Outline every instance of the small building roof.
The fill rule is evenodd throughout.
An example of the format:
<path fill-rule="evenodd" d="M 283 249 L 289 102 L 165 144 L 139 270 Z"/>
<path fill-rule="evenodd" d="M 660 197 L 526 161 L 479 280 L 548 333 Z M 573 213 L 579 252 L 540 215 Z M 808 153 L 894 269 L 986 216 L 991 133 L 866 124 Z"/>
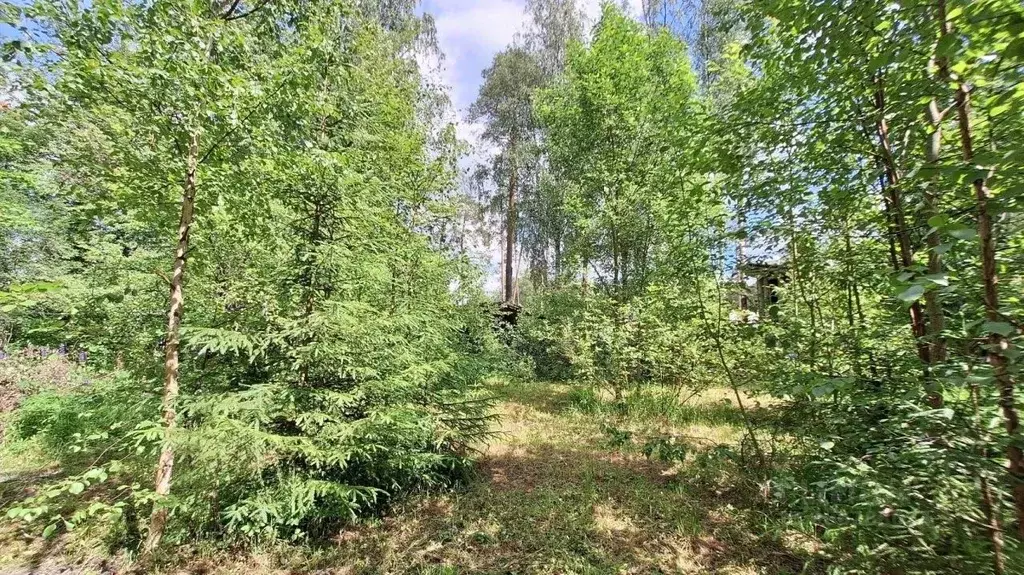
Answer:
<path fill-rule="evenodd" d="M 787 272 L 787 266 L 781 263 L 752 261 L 748 261 L 741 264 L 740 269 L 744 274 L 757 277 L 772 276 L 785 276 Z"/>

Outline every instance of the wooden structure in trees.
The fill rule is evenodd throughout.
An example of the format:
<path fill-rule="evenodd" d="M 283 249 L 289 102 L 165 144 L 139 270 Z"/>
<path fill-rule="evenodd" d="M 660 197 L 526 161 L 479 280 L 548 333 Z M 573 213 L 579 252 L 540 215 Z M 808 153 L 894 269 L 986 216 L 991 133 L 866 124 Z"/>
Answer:
<path fill-rule="evenodd" d="M 740 266 L 735 283 L 734 301 L 737 306 L 738 310 L 730 314 L 730 319 L 735 322 L 756 323 L 766 314 L 770 315 L 771 308 L 779 302 L 779 288 L 788 282 L 788 274 L 785 265 L 763 262 L 751 262 L 747 261 Z M 754 279 L 749 283 L 748 278 Z"/>

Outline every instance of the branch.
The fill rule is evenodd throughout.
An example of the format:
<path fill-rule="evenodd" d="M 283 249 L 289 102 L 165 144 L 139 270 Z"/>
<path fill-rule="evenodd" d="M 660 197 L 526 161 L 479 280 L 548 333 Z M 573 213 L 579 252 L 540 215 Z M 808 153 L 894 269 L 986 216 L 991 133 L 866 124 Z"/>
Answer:
<path fill-rule="evenodd" d="M 234 0 L 232 4 L 226 12 L 222 16 L 225 20 L 229 19 L 237 8 L 241 0 Z"/>
<path fill-rule="evenodd" d="M 258 11 L 266 6 L 271 3 L 272 0 L 264 0 L 247 12 L 242 13 L 235 15 L 226 15 L 224 18 L 225 21 L 231 21 L 240 19 L 248 16 Z M 236 4 L 239 2 L 236 0 Z"/>
<path fill-rule="evenodd" d="M 158 269 L 155 268 L 151 271 L 156 275 L 162 279 L 166 282 L 169 287 L 172 283 L 170 279 L 164 273 Z"/>

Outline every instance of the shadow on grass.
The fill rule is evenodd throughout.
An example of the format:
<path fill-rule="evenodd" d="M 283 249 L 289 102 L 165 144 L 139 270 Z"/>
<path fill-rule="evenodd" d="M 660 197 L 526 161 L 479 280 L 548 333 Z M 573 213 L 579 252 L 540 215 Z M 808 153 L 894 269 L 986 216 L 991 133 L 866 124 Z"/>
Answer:
<path fill-rule="evenodd" d="M 39 486 L 46 482 L 63 476 L 58 469 L 48 467 L 41 469 L 12 472 L 6 472 L 0 471 L 0 510 L 5 510 L 15 504 L 35 494 Z"/>
<path fill-rule="evenodd" d="M 489 386 L 490 391 L 500 400 L 513 402 L 527 406 L 541 412 L 556 415 L 573 408 L 572 393 L 574 388 L 567 384 L 510 381 L 508 382 L 496 382 Z"/>
<path fill-rule="evenodd" d="M 59 573 L 74 573 L 73 568 L 68 568 L 62 555 L 64 547 L 59 537 L 40 538 L 41 525 L 25 526 L 12 520 L 5 520 L 0 531 L 0 547 L 4 552 L 4 562 L 11 561 L 11 564 L 0 567 L 0 575 L 47 575 Z M 24 471 L 12 473 L 0 472 L 0 512 L 4 512 L 26 498 L 34 495 L 38 490 L 40 485 L 61 475 L 57 470 L 48 468 L 38 470 Z"/>
<path fill-rule="evenodd" d="M 757 490 L 733 465 L 710 469 L 689 464 L 674 467 L 636 454 L 611 450 L 599 422 L 613 413 L 604 401 L 593 414 L 581 409 L 576 386 L 534 383 L 493 384 L 493 392 L 504 402 L 498 407 L 503 416 L 498 439 L 479 460 L 477 477 L 459 491 L 410 498 L 396 503 L 385 518 L 365 519 L 321 546 L 293 545 L 231 555 L 218 548 L 205 557 L 182 552 L 167 566 L 168 572 L 247 573 L 388 574 L 567 574 L 674 573 L 785 574 L 820 572 L 808 550 L 777 534 L 763 532 Z M 739 410 L 718 398 L 692 404 L 659 398 L 651 403 L 638 395 L 621 416 L 632 419 L 666 417 L 657 410 L 676 404 L 673 417 L 708 428 L 691 432 L 710 432 L 713 425 L 734 431 Z M 700 451 L 696 443 L 687 452 Z"/>
<path fill-rule="evenodd" d="M 379 523 L 352 530 L 340 535 L 336 557 L 360 558 L 361 564 L 351 565 L 355 573 L 592 573 L 801 573 L 811 560 L 805 552 L 791 548 L 775 537 L 758 532 L 754 517 L 738 510 L 746 507 L 734 491 L 726 495 L 689 485 L 665 465 L 629 455 L 547 446 L 509 446 L 485 457 L 480 464 L 480 480 L 459 493 L 427 498 L 409 505 Z"/>

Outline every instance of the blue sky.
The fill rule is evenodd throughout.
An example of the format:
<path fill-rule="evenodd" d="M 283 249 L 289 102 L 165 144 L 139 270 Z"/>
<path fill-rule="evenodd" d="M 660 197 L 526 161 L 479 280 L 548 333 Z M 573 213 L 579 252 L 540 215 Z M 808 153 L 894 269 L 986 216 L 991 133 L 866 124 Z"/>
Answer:
<path fill-rule="evenodd" d="M 524 20 L 524 0 L 424 0 L 422 4 L 423 11 L 432 15 L 436 23 L 439 45 L 445 55 L 443 79 L 451 86 L 453 103 L 460 113 L 473 101 L 480 83 L 482 70 L 487 67 L 495 54 L 513 41 L 515 33 L 522 29 Z"/>
<path fill-rule="evenodd" d="M 453 105 L 461 117 L 474 99 L 481 82 L 481 73 L 489 64 L 495 54 L 513 41 L 515 34 L 523 29 L 525 18 L 525 0 L 422 0 L 421 10 L 432 15 L 435 20 L 440 48 L 445 54 L 441 79 L 450 86 Z M 594 20 L 599 13 L 601 0 L 580 0 L 581 7 L 590 19 Z M 640 12 L 640 0 L 627 0 L 635 15 Z"/>

